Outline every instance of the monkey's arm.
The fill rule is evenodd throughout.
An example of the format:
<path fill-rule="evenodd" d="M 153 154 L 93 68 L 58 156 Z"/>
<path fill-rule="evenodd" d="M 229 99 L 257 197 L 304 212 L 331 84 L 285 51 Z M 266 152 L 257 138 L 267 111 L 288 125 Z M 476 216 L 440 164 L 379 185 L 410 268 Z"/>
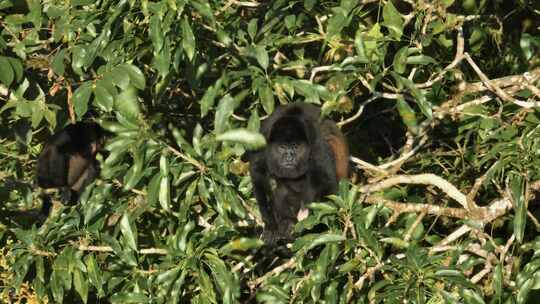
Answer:
<path fill-rule="evenodd" d="M 76 203 L 87 185 L 91 183 L 99 174 L 99 164 L 93 159 L 88 159 L 79 154 L 75 153 L 69 157 L 68 181 L 66 186 L 62 190 L 62 196 L 63 202 L 72 204 Z"/>
<path fill-rule="evenodd" d="M 67 172 L 68 162 L 66 154 L 60 151 L 59 150 L 57 145 L 53 144 L 46 144 L 38 159 L 37 166 L 37 182 L 40 187 L 45 188 L 49 188 L 62 187 L 67 185 Z"/>
<path fill-rule="evenodd" d="M 249 156 L 250 166 L 250 174 L 252 181 L 254 194 L 259 206 L 259 208 L 265 227 L 265 231 L 276 231 L 277 225 L 275 218 L 272 211 L 272 191 L 264 157 L 264 152 L 260 151 L 261 152 L 250 152 Z"/>

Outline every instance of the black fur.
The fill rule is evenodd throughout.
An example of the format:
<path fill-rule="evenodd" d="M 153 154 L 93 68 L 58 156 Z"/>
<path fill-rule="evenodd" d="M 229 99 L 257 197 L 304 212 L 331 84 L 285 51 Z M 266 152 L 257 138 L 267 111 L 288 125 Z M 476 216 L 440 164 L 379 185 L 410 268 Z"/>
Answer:
<path fill-rule="evenodd" d="M 243 159 L 250 161 L 250 175 L 252 180 L 254 192 L 265 226 L 263 237 L 268 244 L 272 244 L 281 239 L 289 240 L 292 229 L 297 220 L 297 214 L 304 205 L 337 191 L 336 158 L 329 143 L 325 139 L 325 134 L 336 131 L 324 130 L 330 126 L 338 130 L 334 123 L 320 118 L 320 109 L 314 105 L 302 103 L 296 103 L 278 107 L 261 125 L 261 132 L 267 141 L 267 146 L 262 150 L 246 152 Z M 306 153 L 295 155 L 296 151 L 306 151 Z M 277 151 L 286 151 L 282 154 L 276 156 Z M 282 145 L 282 150 L 277 149 L 275 145 Z"/>
<path fill-rule="evenodd" d="M 68 126 L 62 130 L 56 133 L 46 142 L 37 162 L 37 185 L 43 188 L 60 188 L 63 192 L 62 196 L 66 202 L 74 203 L 87 185 L 95 179 L 99 173 L 99 165 L 95 157 L 101 145 L 103 131 L 100 126 L 94 123 L 84 123 L 80 122 Z"/>

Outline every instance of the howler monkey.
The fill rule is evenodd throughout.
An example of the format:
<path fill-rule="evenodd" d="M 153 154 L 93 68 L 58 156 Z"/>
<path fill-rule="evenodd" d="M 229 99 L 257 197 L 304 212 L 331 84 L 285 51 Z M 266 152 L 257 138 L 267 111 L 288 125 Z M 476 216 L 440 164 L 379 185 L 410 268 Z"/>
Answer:
<path fill-rule="evenodd" d="M 103 131 L 100 126 L 94 123 L 90 123 L 78 122 L 79 123 L 69 125 L 62 130 L 56 133 L 45 143 L 44 147 L 39 156 L 37 163 L 37 185 L 43 188 L 61 188 L 63 200 L 70 203 L 75 203 L 86 186 L 93 181 L 98 174 L 99 170 L 99 166 L 96 160 L 96 153 L 101 148 Z"/>
<path fill-rule="evenodd" d="M 265 226 L 263 237 L 268 244 L 272 244 L 281 239 L 288 239 L 299 212 L 304 205 L 322 197 L 336 192 L 338 181 L 348 177 L 349 170 L 348 163 L 349 155 L 347 143 L 342 133 L 333 121 L 321 118 L 321 113 L 319 108 L 313 105 L 304 103 L 295 103 L 278 107 L 261 125 L 261 132 L 267 141 L 267 146 L 261 150 L 247 152 L 242 159 L 250 161 L 250 173 L 256 198 Z"/>

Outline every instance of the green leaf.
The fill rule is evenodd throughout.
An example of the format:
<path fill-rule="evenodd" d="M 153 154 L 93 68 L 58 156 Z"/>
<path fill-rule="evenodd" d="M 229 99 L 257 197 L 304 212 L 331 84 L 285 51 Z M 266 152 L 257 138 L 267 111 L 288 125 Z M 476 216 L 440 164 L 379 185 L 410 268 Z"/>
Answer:
<path fill-rule="evenodd" d="M 439 270 L 435 272 L 434 277 L 463 277 L 463 275 L 460 271 L 451 269 L 442 269 L 444 270 Z"/>
<path fill-rule="evenodd" d="M 73 281 L 75 289 L 85 304 L 86 302 L 87 304 L 88 296 L 88 282 L 80 270 L 75 270 L 73 274 Z"/>
<path fill-rule="evenodd" d="M 0 56 L 0 68 L 1 66 L 0 70 L 0 82 L 4 83 L 6 86 L 10 86 L 13 81 L 15 77 L 15 75 L 10 63 L 9 62 L 8 58 L 3 56 Z"/>
<path fill-rule="evenodd" d="M 535 290 L 539 290 L 540 288 L 540 271 L 535 271 L 537 272 L 534 272 L 531 279 L 533 282 L 531 286 L 531 289 Z"/>
<path fill-rule="evenodd" d="M 383 9 L 383 20 L 382 24 L 388 28 L 391 37 L 397 40 L 401 38 L 403 31 L 403 22 L 401 14 L 397 10 L 392 3 L 392 1 L 387 1 Z"/>
<path fill-rule="evenodd" d="M 82 118 L 88 109 L 88 105 L 89 101 L 92 91 L 91 82 L 87 81 L 82 84 L 81 86 L 76 89 L 72 97 L 73 104 L 75 113 L 78 118 Z"/>
<path fill-rule="evenodd" d="M 399 238 L 395 237 L 386 237 L 388 238 L 384 238 L 380 239 L 380 242 L 387 243 L 391 244 L 399 248 L 408 248 L 410 244 L 410 243 Z"/>
<path fill-rule="evenodd" d="M 359 28 L 356 32 L 355 37 L 354 44 L 356 51 L 357 56 L 362 59 L 368 61 L 367 55 L 366 51 L 363 37 L 365 33 L 363 29 Z"/>
<path fill-rule="evenodd" d="M 221 250 L 225 252 L 238 251 L 247 251 L 252 249 L 256 249 L 265 244 L 262 240 L 254 238 L 249 238 L 241 237 L 243 238 L 239 238 L 232 240 L 224 246 L 223 246 Z"/>
<path fill-rule="evenodd" d="M 170 184 L 169 177 L 167 176 L 161 177 L 159 192 L 159 197 L 158 197 L 160 205 L 163 209 L 167 211 L 170 210 L 171 201 L 170 196 Z"/>
<path fill-rule="evenodd" d="M 232 273 L 221 259 L 214 254 L 206 253 L 204 255 L 206 263 L 212 272 L 214 278 L 214 282 L 218 285 L 222 298 L 222 303 L 236 303 L 238 302 L 233 300 L 238 297 L 238 283 Z"/>
<path fill-rule="evenodd" d="M 9 61 L 13 70 L 15 74 L 15 80 L 16 82 L 20 82 L 23 78 L 23 66 L 20 59 L 8 57 L 8 61 Z"/>
<path fill-rule="evenodd" d="M 517 286 L 518 290 L 518 292 L 516 298 L 516 303 L 519 304 L 527 304 L 531 303 L 527 301 L 528 299 L 531 288 L 535 280 L 531 278 L 526 280 L 521 284 Z"/>
<path fill-rule="evenodd" d="M 257 33 L 258 28 L 257 24 L 258 20 L 257 18 L 252 18 L 248 24 L 248 28 L 247 26 L 248 34 L 253 42 Z"/>
<path fill-rule="evenodd" d="M 216 97 L 218 92 L 221 88 L 226 78 L 226 74 L 224 74 L 218 79 L 214 85 L 209 87 L 206 91 L 199 103 L 200 103 L 201 113 L 201 117 L 205 117 L 210 109 L 214 106 L 215 100 Z"/>
<path fill-rule="evenodd" d="M 495 297 L 493 298 L 500 299 L 501 296 L 503 291 L 503 281 L 504 279 L 502 266 L 499 262 L 495 267 L 493 275 L 493 289 L 495 293 Z"/>
<path fill-rule="evenodd" d="M 114 133 L 122 133 L 132 131 L 134 130 L 128 128 L 124 125 L 120 123 L 108 121 L 100 120 L 99 123 L 102 128 L 109 132 Z M 125 139 L 126 138 L 122 139 L 125 140 Z"/>
<path fill-rule="evenodd" d="M 146 80 L 144 75 L 140 69 L 134 65 L 130 64 L 123 64 L 122 67 L 124 70 L 128 72 L 129 78 L 131 82 L 130 83 L 136 88 L 140 90 L 144 89 L 146 84 L 145 83 Z"/>
<path fill-rule="evenodd" d="M 255 55 L 258 62 L 266 71 L 267 68 L 269 63 L 269 59 L 268 54 L 265 49 L 264 46 L 260 45 L 255 47 Z"/>
<path fill-rule="evenodd" d="M 247 129 L 240 128 L 238 129 L 234 129 L 218 135 L 216 138 L 217 141 L 229 141 L 239 143 L 251 150 L 255 150 L 263 147 L 266 145 L 266 141 L 263 135 L 257 132 L 254 132 Z"/>
<path fill-rule="evenodd" d="M 339 303 L 338 300 L 338 288 L 339 282 L 337 281 L 333 281 L 329 283 L 324 292 L 324 302 L 327 303 Z"/>
<path fill-rule="evenodd" d="M 287 15 L 284 20 L 285 21 L 285 25 L 290 32 L 296 28 L 296 15 L 292 14 L 291 15 Z"/>
<path fill-rule="evenodd" d="M 188 242 L 188 237 L 191 231 L 195 228 L 195 223 L 192 221 L 190 221 L 184 225 L 182 229 L 178 238 L 177 247 L 181 252 L 185 252 Z"/>
<path fill-rule="evenodd" d="M 121 292 L 119 293 L 113 294 L 110 299 L 112 303 L 124 304 L 125 303 L 137 303 L 135 304 L 149 303 L 150 299 L 145 295 L 141 293 L 131 292 Z"/>
<path fill-rule="evenodd" d="M 399 97 L 396 102 L 397 108 L 400 115 L 403 121 L 412 132 L 415 133 L 417 132 L 418 126 L 415 112 L 414 111 L 405 100 L 401 97 Z"/>
<path fill-rule="evenodd" d="M 304 6 L 307 11 L 311 11 L 317 3 L 317 1 L 315 0 L 304 0 Z"/>
<path fill-rule="evenodd" d="M 422 112 L 428 119 L 432 119 L 432 106 L 430 102 L 428 102 L 424 94 L 416 87 L 412 81 L 399 75 L 394 72 L 391 72 L 392 76 L 402 85 L 406 87 L 411 93 L 415 99 L 416 102 Z"/>
<path fill-rule="evenodd" d="M 50 290 L 51 290 L 54 300 L 58 303 L 63 303 L 64 291 L 63 287 L 61 283 L 61 279 L 58 274 L 57 270 L 53 270 L 49 281 Z"/>
<path fill-rule="evenodd" d="M 37 128 L 42 120 L 44 116 L 44 111 L 43 111 L 39 108 L 37 104 L 34 104 L 32 108 L 33 108 L 31 120 L 33 129 L 34 128 Z"/>
<path fill-rule="evenodd" d="M 250 117 L 248 121 L 247 128 L 248 130 L 258 132 L 258 131 L 260 128 L 260 120 L 258 112 L 256 109 L 253 109 L 250 113 Z"/>
<path fill-rule="evenodd" d="M 136 251 L 137 249 L 136 230 L 135 233 L 132 229 L 130 222 L 129 216 L 126 212 L 122 217 L 121 221 L 120 222 L 120 229 L 123 235 L 127 242 L 127 244 L 132 250 Z"/>
<path fill-rule="evenodd" d="M 181 268 L 179 267 L 175 267 L 160 273 L 156 278 L 155 283 L 159 285 L 170 285 L 178 276 L 181 270 Z"/>
<path fill-rule="evenodd" d="M 215 33 L 219 42 L 220 42 L 227 47 L 228 47 L 231 45 L 232 41 L 228 33 L 220 29 Z"/>
<path fill-rule="evenodd" d="M 65 49 L 61 49 L 53 58 L 51 66 L 53 70 L 57 75 L 62 76 L 64 75 L 65 69 L 65 63 L 64 65 L 65 55 L 67 50 Z"/>
<path fill-rule="evenodd" d="M 110 76 L 112 77 L 112 81 L 116 86 L 122 90 L 126 90 L 129 86 L 130 84 L 130 80 L 128 72 L 124 67 L 124 66 L 121 65 L 116 67 L 110 72 Z"/>
<path fill-rule="evenodd" d="M 85 264 L 87 269 L 88 277 L 88 278 L 90 282 L 97 290 L 100 297 L 104 295 L 104 293 L 102 287 L 103 283 L 101 275 L 99 270 L 99 266 L 97 264 L 93 254 L 89 254 L 85 259 Z"/>
<path fill-rule="evenodd" d="M 143 176 L 143 168 L 145 164 L 144 160 L 145 153 L 144 146 L 137 146 L 132 154 L 134 163 L 124 176 L 124 185 L 123 190 L 127 191 L 135 187 Z"/>
<path fill-rule="evenodd" d="M 211 26 L 214 26 L 215 22 L 214 12 L 212 8 L 208 2 L 204 1 L 200 2 L 196 1 L 190 1 L 189 4 L 194 7 L 197 12 L 201 14 L 204 18 L 210 22 Z"/>
<path fill-rule="evenodd" d="M 195 38 L 193 32 L 186 18 L 184 18 L 181 25 L 182 29 L 182 35 L 183 39 L 182 42 L 182 46 L 186 53 L 186 54 L 191 62 L 192 61 L 194 57 L 195 53 L 195 45 L 196 47 Z"/>
<path fill-rule="evenodd" d="M 217 134 L 221 134 L 226 130 L 229 119 L 233 113 L 235 108 L 237 107 L 237 103 L 234 98 L 233 98 L 227 93 L 220 101 L 217 108 L 214 120 L 214 132 Z"/>
<path fill-rule="evenodd" d="M 436 62 L 432 57 L 425 55 L 418 55 L 414 56 L 411 56 L 407 57 L 406 62 L 408 64 L 418 64 L 423 65 L 432 64 L 436 64 Z"/>
<path fill-rule="evenodd" d="M 526 201 L 524 195 L 524 181 L 523 176 L 519 174 L 514 173 L 510 175 L 510 188 L 514 204 L 515 214 L 513 223 L 514 233 L 519 244 L 523 242 L 523 241 L 526 224 L 527 216 L 527 210 Z"/>
<path fill-rule="evenodd" d="M 259 96 L 261 100 L 261 103 L 264 109 L 267 114 L 271 114 L 274 110 L 274 107 L 275 103 L 273 93 L 271 88 L 267 85 L 263 85 L 259 87 L 258 92 Z"/>
<path fill-rule="evenodd" d="M 375 23 L 368 32 L 362 40 L 366 54 L 367 58 L 371 60 L 375 60 L 380 58 L 382 59 L 385 54 L 381 52 L 380 46 L 380 42 L 384 40 L 384 36 L 381 30 L 380 23 Z"/>
<path fill-rule="evenodd" d="M 485 304 L 485 303 L 480 295 L 474 291 L 470 289 L 467 289 L 463 290 L 463 296 L 465 303 L 470 304 Z"/>
<path fill-rule="evenodd" d="M 71 51 L 72 59 L 71 57 L 72 68 L 78 75 L 82 75 L 84 74 L 81 68 L 83 67 L 87 52 L 85 48 L 80 46 L 76 46 L 71 49 Z"/>
<path fill-rule="evenodd" d="M 130 86 L 125 90 L 123 91 L 115 97 L 115 101 L 114 103 L 115 109 L 119 111 L 124 117 L 128 118 L 132 121 L 136 121 L 139 117 L 140 113 L 139 103 L 137 93 L 137 91 L 134 87 Z"/>
<path fill-rule="evenodd" d="M 317 85 L 313 84 L 306 80 L 301 79 L 303 80 L 298 80 L 294 81 L 294 88 L 297 93 L 305 97 L 306 101 L 306 102 L 311 103 L 320 104 L 320 101 L 318 92 L 316 88 Z"/>
<path fill-rule="evenodd" d="M 169 175 L 170 169 L 168 160 L 167 155 L 166 153 L 162 153 L 160 157 L 160 163 L 159 161 L 160 167 L 160 173 L 162 177 L 165 177 Z"/>
<path fill-rule="evenodd" d="M 396 54 L 394 58 L 393 65 L 394 71 L 399 74 L 403 74 L 405 72 L 407 60 L 407 55 L 408 47 L 406 46 L 400 49 Z"/>
<path fill-rule="evenodd" d="M 154 54 L 153 63 L 153 67 L 158 71 L 160 76 L 165 79 L 161 80 L 165 82 L 156 84 L 156 87 L 162 86 L 166 86 L 168 83 L 165 77 L 169 74 L 169 70 L 171 63 L 171 47 L 170 42 L 167 38 L 164 42 L 162 49 L 158 53 Z"/>
<path fill-rule="evenodd" d="M 308 237 L 313 239 L 311 239 L 306 245 L 308 246 L 303 250 L 309 250 L 313 248 L 322 244 L 340 242 L 346 240 L 346 237 L 342 235 L 329 233 L 324 233 L 326 234 L 321 234 L 316 236 L 312 236 L 308 235 Z M 296 241 L 293 245 L 293 251 L 297 251 L 301 248 L 297 247 L 303 243 L 301 242 Z"/>
<path fill-rule="evenodd" d="M 164 32 L 162 29 L 160 17 L 158 14 L 152 16 L 150 20 L 149 33 L 150 38 L 154 47 L 154 51 L 152 52 L 156 53 L 160 52 L 163 46 L 164 42 Z"/>
<path fill-rule="evenodd" d="M 109 92 L 102 84 L 103 83 L 102 81 L 98 81 L 94 89 L 94 93 L 96 105 L 98 106 L 105 111 L 108 112 L 112 111 L 114 104 L 114 98 Z"/>
<path fill-rule="evenodd" d="M 336 35 L 340 34 L 340 33 L 344 27 L 348 24 L 348 20 L 347 13 L 343 8 L 335 8 L 332 17 L 328 20 L 328 24 L 327 31 L 328 38 L 330 38 Z"/>
<path fill-rule="evenodd" d="M 155 206 L 155 205 L 158 201 L 158 197 L 160 189 L 161 177 L 162 176 L 158 173 L 153 176 L 148 185 L 147 192 L 147 201 L 150 206 Z"/>

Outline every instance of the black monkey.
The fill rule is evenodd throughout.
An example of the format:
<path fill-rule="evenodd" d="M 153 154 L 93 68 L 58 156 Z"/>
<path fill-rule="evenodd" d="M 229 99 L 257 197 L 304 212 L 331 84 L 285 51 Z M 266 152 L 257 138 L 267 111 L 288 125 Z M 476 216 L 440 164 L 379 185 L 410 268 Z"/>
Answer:
<path fill-rule="evenodd" d="M 261 125 L 261 132 L 267 141 L 267 146 L 260 150 L 247 152 L 242 159 L 250 161 L 250 173 L 256 198 L 265 226 L 263 237 L 268 244 L 272 244 L 281 239 L 288 239 L 299 212 L 304 205 L 322 197 L 336 192 L 339 179 L 347 178 L 349 172 L 348 161 L 349 155 L 347 143 L 342 133 L 333 121 L 326 119 L 322 119 L 320 109 L 314 105 L 303 103 L 295 103 L 278 107 Z"/>
<path fill-rule="evenodd" d="M 37 163 L 37 185 L 43 188 L 61 188 L 63 200 L 70 203 L 75 203 L 86 186 L 93 181 L 99 172 L 99 165 L 96 159 L 96 154 L 102 145 L 103 135 L 103 131 L 100 126 L 94 123 L 90 123 L 78 122 L 79 123 L 69 125 L 62 130 L 56 133 L 45 143 L 44 147 L 39 156 Z"/>

